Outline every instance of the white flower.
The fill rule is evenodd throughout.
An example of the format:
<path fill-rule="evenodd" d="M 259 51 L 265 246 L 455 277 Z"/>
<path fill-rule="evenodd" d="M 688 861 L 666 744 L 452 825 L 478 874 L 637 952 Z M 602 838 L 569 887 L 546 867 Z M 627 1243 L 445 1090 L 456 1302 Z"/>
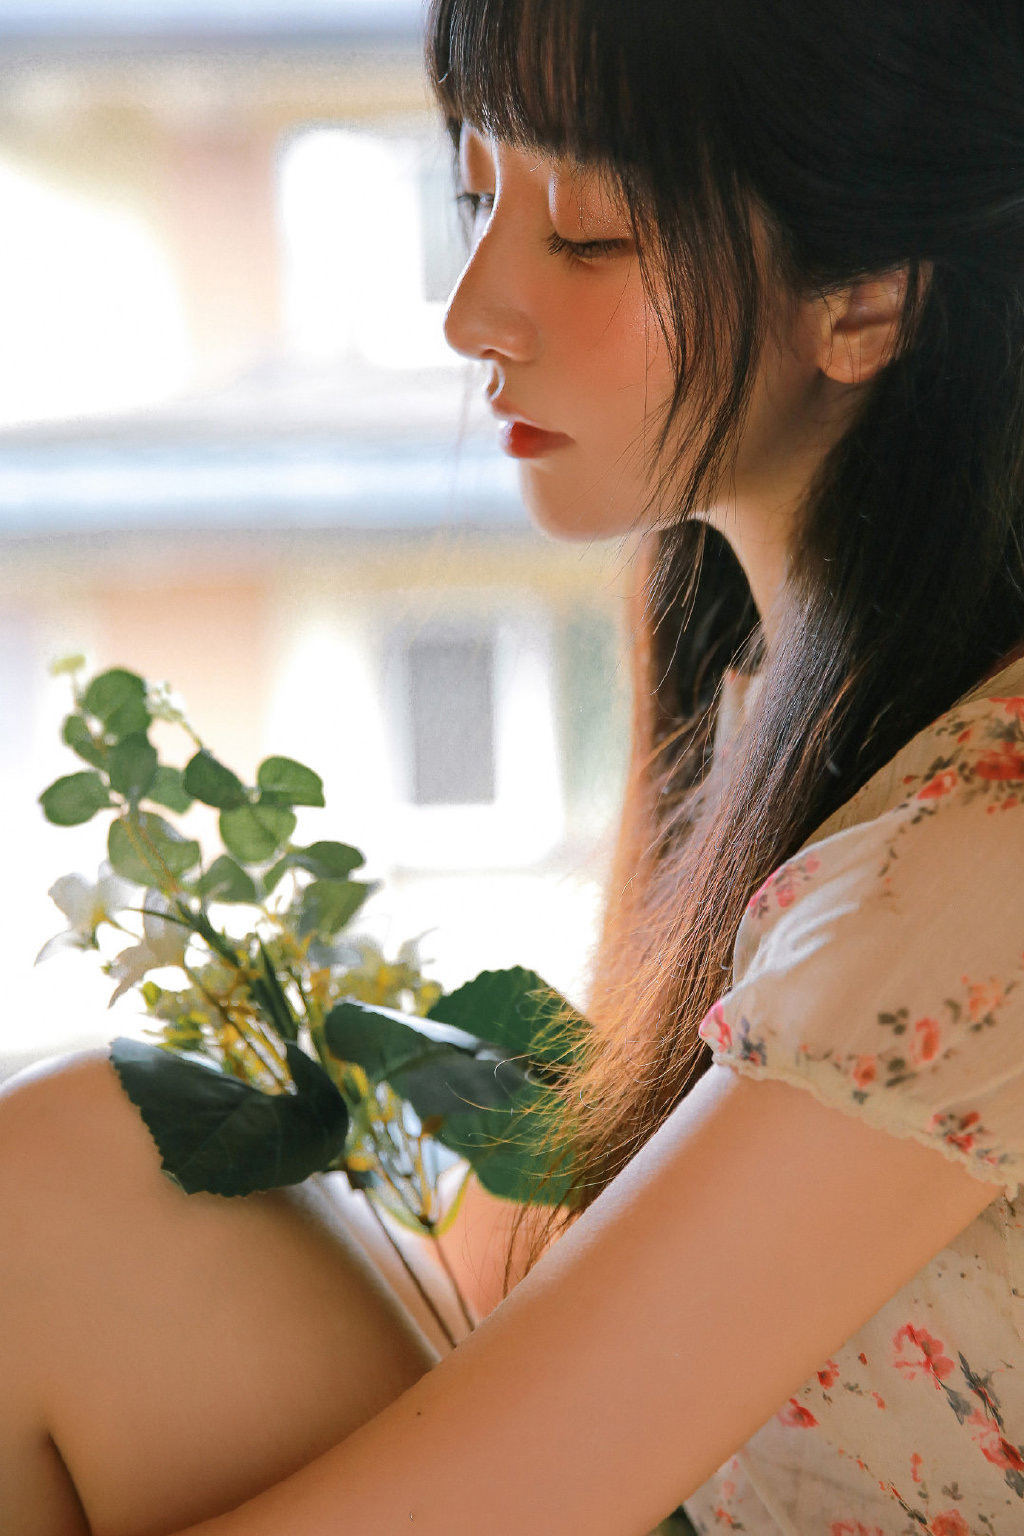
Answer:
<path fill-rule="evenodd" d="M 109 964 L 108 973 L 120 982 L 110 1000 L 110 1006 L 145 977 L 149 971 L 167 966 L 182 966 L 191 932 L 181 921 L 169 921 L 166 916 L 171 910 L 171 904 L 160 893 L 150 892 L 146 898 L 143 921 L 144 936 L 142 942 L 125 950 Z"/>
<path fill-rule="evenodd" d="M 167 681 L 148 684 L 147 690 L 147 706 L 153 718 L 172 724 L 185 724 L 185 718 L 183 702 L 178 694 L 173 690 Z"/>
<path fill-rule="evenodd" d="M 420 951 L 420 945 L 423 939 L 436 931 L 436 927 L 432 927 L 412 939 L 404 941 L 399 948 L 397 959 L 399 964 L 404 965 L 417 972 L 422 972 L 424 964 L 433 964 L 433 960 L 428 961 L 423 958 Z"/>
<path fill-rule="evenodd" d="M 105 861 L 99 868 L 97 880 L 93 883 L 81 874 L 72 874 L 59 878 L 47 893 L 69 921 L 69 928 L 48 940 L 35 959 L 37 964 L 66 948 L 85 949 L 96 948 L 96 932 L 101 923 L 112 921 L 114 915 L 137 900 L 137 890 L 132 884 L 116 875 L 109 864 Z"/>

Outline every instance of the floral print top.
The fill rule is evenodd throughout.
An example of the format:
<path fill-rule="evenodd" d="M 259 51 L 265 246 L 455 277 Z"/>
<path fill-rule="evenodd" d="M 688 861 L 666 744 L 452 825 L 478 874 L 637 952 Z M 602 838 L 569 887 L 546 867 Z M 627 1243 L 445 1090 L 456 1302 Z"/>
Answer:
<path fill-rule="evenodd" d="M 865 1325 L 682 1507 L 700 1536 L 731 1532 L 770 1536 L 1019 1536 L 1024 1530 L 1024 947 L 1024 660 L 1017 660 L 918 735 L 755 893 L 737 935 L 732 986 L 700 1026 L 716 1060 L 755 1078 L 780 1078 L 896 1136 L 913 1138 L 960 1163 L 993 1188 L 990 1206 Z"/>

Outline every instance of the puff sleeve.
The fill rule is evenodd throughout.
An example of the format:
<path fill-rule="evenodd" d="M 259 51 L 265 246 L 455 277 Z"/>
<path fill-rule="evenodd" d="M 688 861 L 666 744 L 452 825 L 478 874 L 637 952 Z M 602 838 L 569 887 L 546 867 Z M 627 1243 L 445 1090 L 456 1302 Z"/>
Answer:
<path fill-rule="evenodd" d="M 1024 700 L 995 701 L 963 727 L 962 745 L 935 757 L 931 771 L 904 781 L 904 796 L 882 813 L 807 845 L 768 879 L 750 902 L 737 936 L 732 987 L 699 1026 L 716 1060 L 754 1077 L 783 1079 L 880 1128 L 935 1148 L 1014 1197 L 1024 1176 L 1024 707 L 1008 713 L 1002 705 L 1024 706 Z"/>

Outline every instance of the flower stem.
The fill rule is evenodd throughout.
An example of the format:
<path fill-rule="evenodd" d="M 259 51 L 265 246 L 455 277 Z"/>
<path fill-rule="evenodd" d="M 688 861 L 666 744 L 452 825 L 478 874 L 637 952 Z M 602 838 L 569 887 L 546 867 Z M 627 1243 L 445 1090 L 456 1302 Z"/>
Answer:
<path fill-rule="evenodd" d="M 431 1313 L 452 1349 L 456 1348 L 457 1342 L 403 1251 L 384 1221 L 373 1200 L 366 1195 L 366 1199 L 375 1219 L 393 1248 L 421 1298 Z"/>
<path fill-rule="evenodd" d="M 461 1311 L 470 1332 L 474 1331 L 476 1324 L 476 1320 L 468 1306 L 459 1285 L 456 1277 L 449 1264 L 440 1239 L 434 1238 L 434 1248 L 440 1263 L 456 1296 Z"/>
<path fill-rule="evenodd" d="M 433 1223 L 423 1226 L 424 1234 L 431 1237 L 441 1266 L 455 1295 L 461 1312 L 471 1332 L 476 1328 L 476 1321 L 469 1309 L 455 1275 L 450 1266 L 439 1239 L 431 1231 Z M 422 1213 L 414 1208 L 408 1199 L 400 1183 L 395 1181 L 391 1176 L 386 1163 L 381 1154 L 375 1131 L 372 1127 L 371 1134 L 375 1143 L 380 1170 L 388 1183 L 414 1220 L 421 1221 Z M 425 1188 L 420 1191 L 421 1197 L 429 1191 Z M 421 1175 L 423 1174 L 422 1159 L 419 1163 Z M 417 1143 L 419 1151 L 422 1143 Z M 424 1199 L 423 1204 L 430 1203 Z M 426 1181 L 424 1174 L 424 1186 Z"/>
<path fill-rule="evenodd" d="M 228 1014 L 222 1002 L 207 988 L 199 974 L 186 965 L 182 965 L 182 970 L 204 998 L 208 1004 L 220 1017 L 224 1025 L 236 1031 L 240 1037 L 264 1068 L 283 1090 L 287 1086 L 288 1078 L 282 1075 L 282 1064 L 275 1050 L 273 1057 L 267 1058 L 262 1048 L 258 1048 L 256 1037 Z M 258 1025 L 262 1023 L 257 1015 L 252 1021 Z M 267 1044 L 273 1044 L 268 1039 Z"/>

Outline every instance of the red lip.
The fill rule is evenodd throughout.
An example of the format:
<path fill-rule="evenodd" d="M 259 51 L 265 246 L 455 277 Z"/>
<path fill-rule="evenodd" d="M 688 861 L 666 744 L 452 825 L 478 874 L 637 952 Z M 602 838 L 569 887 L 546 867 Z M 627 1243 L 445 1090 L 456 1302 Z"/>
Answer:
<path fill-rule="evenodd" d="M 548 432 L 520 419 L 513 419 L 502 423 L 500 433 L 500 440 L 503 451 L 511 457 L 518 459 L 532 459 L 542 457 L 570 444 L 573 440 L 564 434 Z"/>

